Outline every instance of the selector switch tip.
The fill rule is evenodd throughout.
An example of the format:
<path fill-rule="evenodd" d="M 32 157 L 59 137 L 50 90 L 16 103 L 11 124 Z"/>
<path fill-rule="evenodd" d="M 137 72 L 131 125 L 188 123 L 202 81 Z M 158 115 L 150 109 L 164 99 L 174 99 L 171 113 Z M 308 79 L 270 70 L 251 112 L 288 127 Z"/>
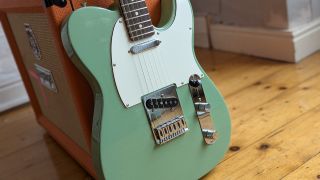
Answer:
<path fill-rule="evenodd" d="M 189 83 L 192 87 L 196 88 L 200 86 L 201 82 L 200 80 L 192 79 L 189 81 Z"/>
<path fill-rule="evenodd" d="M 189 78 L 189 85 L 194 88 L 199 88 L 197 87 L 201 86 L 201 79 L 199 75 L 195 74 L 193 75 Z"/>

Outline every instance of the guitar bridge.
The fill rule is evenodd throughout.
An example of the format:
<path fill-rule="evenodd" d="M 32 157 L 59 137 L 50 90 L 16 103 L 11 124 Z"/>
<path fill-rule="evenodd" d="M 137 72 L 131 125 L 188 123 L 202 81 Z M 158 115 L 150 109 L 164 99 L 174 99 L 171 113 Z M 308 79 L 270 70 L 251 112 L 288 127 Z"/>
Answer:
<path fill-rule="evenodd" d="M 168 142 L 184 134 L 188 129 L 186 122 L 184 119 L 182 109 L 178 97 L 176 90 L 176 85 L 171 85 L 151 93 L 142 97 L 142 100 L 150 125 L 156 144 L 160 145 Z"/>

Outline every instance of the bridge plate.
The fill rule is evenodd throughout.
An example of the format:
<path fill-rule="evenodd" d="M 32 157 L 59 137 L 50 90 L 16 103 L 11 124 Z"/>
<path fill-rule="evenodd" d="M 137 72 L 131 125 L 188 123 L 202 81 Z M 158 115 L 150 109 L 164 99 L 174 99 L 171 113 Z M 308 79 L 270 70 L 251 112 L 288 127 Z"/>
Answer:
<path fill-rule="evenodd" d="M 171 85 L 166 87 L 146 95 L 142 97 L 142 100 L 151 128 L 156 144 L 160 145 L 165 143 L 182 135 L 188 130 L 186 122 L 184 119 L 182 109 L 178 97 L 176 90 L 176 85 Z"/>

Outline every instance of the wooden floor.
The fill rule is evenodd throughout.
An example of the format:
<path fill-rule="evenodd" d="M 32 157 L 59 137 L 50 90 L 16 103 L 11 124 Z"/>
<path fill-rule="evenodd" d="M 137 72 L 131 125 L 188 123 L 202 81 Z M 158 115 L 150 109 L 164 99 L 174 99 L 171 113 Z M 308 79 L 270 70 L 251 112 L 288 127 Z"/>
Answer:
<path fill-rule="evenodd" d="M 198 49 L 197 54 L 200 62 L 219 88 L 226 99 L 232 118 L 232 137 L 230 148 L 222 162 L 203 179 L 216 179 L 243 179 L 247 180 L 256 179 L 320 179 L 320 52 L 311 56 L 298 65 L 277 62 L 258 58 L 235 54 Z M 7 112 L 0 114 L 0 180 L 15 179 L 90 179 L 89 175 L 56 144 L 36 122 L 30 105 L 26 105 Z"/>

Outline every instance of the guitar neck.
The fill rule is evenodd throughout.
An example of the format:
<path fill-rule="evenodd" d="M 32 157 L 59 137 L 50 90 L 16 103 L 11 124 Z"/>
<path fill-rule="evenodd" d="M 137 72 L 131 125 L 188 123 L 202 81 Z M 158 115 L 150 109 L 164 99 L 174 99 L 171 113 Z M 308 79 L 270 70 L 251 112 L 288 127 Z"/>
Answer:
<path fill-rule="evenodd" d="M 132 41 L 137 41 L 151 36 L 155 33 L 149 13 L 145 0 L 119 0 L 121 9 L 125 20 L 128 33 L 129 36 Z"/>

